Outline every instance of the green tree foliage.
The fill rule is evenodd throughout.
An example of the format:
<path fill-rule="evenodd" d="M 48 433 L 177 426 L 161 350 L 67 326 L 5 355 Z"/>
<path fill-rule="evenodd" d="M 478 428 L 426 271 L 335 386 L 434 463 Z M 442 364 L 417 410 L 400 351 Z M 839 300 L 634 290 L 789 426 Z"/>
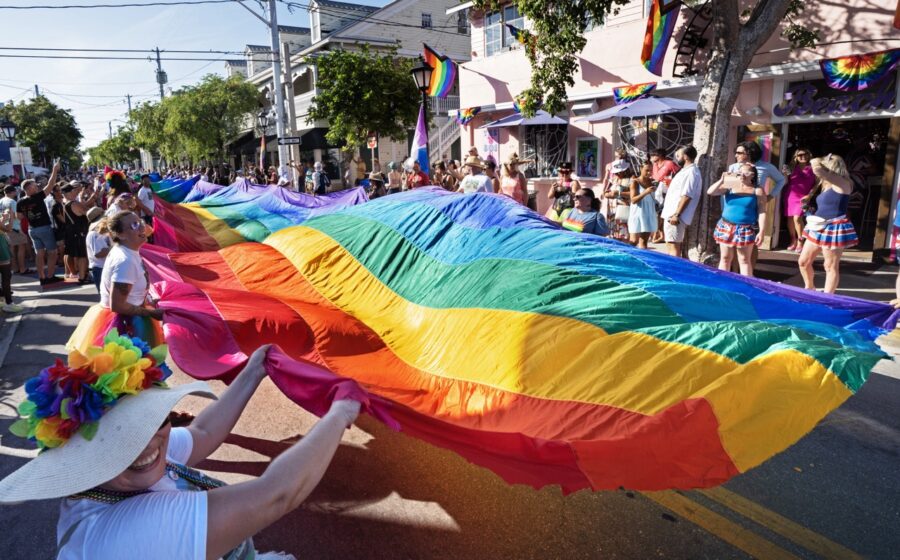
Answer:
<path fill-rule="evenodd" d="M 204 77 L 198 84 L 181 88 L 160 102 L 145 102 L 134 108 L 130 115 L 130 126 L 119 131 L 113 139 L 102 142 L 98 147 L 99 151 L 88 150 L 90 154 L 114 159 L 123 156 L 122 146 L 118 142 L 119 136 L 127 140 L 127 148 L 143 148 L 162 155 L 166 160 L 195 162 L 224 159 L 225 142 L 240 132 L 244 119 L 258 108 L 258 93 L 255 86 L 247 82 L 241 76 L 234 76 L 227 79 L 211 74 Z"/>
<path fill-rule="evenodd" d="M 112 137 L 101 142 L 95 147 L 89 148 L 87 151 L 89 156 L 88 163 L 99 166 L 107 165 L 114 166 L 120 166 L 123 164 L 132 164 L 139 159 L 140 155 L 135 143 L 133 130 L 129 127 L 120 127 Z"/>
<path fill-rule="evenodd" d="M 38 157 L 37 145 L 42 141 L 46 147 L 45 155 L 48 160 L 59 157 L 68 162 L 70 166 L 79 167 L 82 159 L 78 148 L 82 135 L 72 114 L 68 111 L 59 107 L 42 95 L 29 100 L 3 106 L 0 110 L 0 120 L 7 118 L 17 125 L 16 141 L 18 145 L 31 147 L 34 159 Z"/>
<path fill-rule="evenodd" d="M 631 0 L 587 0 L 564 2 L 553 0 L 512 0 L 519 12 L 531 21 L 533 28 L 529 33 L 526 51 L 532 70 L 530 87 L 520 94 L 519 100 L 525 114 L 530 117 L 540 106 L 552 114 L 564 110 L 567 98 L 566 89 L 574 85 L 573 75 L 578 66 L 578 56 L 586 45 L 585 31 L 589 22 L 593 22 L 594 26 L 602 25 L 608 16 L 616 13 L 621 6 L 628 4 Z M 770 5 L 764 9 L 777 8 L 777 4 L 788 5 L 782 35 L 796 47 L 811 46 L 818 36 L 817 31 L 811 30 L 796 22 L 795 18 L 802 12 L 806 0 L 759 0 L 758 4 Z M 489 12 L 499 10 L 502 3 L 498 0 L 474 0 L 473 9 Z M 748 8 L 741 16 L 745 24 L 752 24 L 754 9 Z M 737 0 L 715 0 L 716 3 L 737 4 Z M 703 1 L 691 1 L 686 4 L 703 4 Z M 739 37 L 735 35 L 731 40 L 736 43 Z M 635 60 L 639 59 L 639 53 L 635 53 Z"/>
<path fill-rule="evenodd" d="M 374 131 L 383 137 L 389 137 L 395 140 L 406 140 L 408 129 L 415 126 L 421 97 L 410 74 L 412 60 L 397 57 L 395 51 L 382 55 L 363 47 L 358 51 L 334 50 L 307 62 L 318 67 L 317 94 L 310 109 L 308 122 L 322 119 L 329 121 L 329 130 L 326 136 L 329 142 L 336 145 L 343 144 L 353 147 L 363 144 L 369 131 Z"/>
<path fill-rule="evenodd" d="M 181 150 L 192 160 L 223 159 L 225 152 L 225 142 L 239 133 L 246 115 L 258 107 L 258 93 L 256 87 L 237 75 L 227 79 L 216 75 L 206 75 L 198 85 L 180 89 L 163 102 L 164 138 L 171 136 Z"/>

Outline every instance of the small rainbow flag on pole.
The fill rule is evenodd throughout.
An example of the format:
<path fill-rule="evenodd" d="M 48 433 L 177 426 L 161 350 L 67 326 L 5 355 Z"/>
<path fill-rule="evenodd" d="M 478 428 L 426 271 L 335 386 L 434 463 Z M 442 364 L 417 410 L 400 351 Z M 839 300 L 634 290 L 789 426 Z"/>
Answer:
<path fill-rule="evenodd" d="M 470 108 L 463 108 L 459 110 L 456 119 L 460 125 L 465 126 L 480 112 L 481 108 L 479 107 L 472 107 Z"/>
<path fill-rule="evenodd" d="M 656 89 L 657 83 L 655 82 L 649 82 L 647 83 L 643 83 L 613 88 L 613 94 L 616 105 L 631 102 L 646 96 Z"/>
<path fill-rule="evenodd" d="M 424 49 L 424 58 L 426 63 L 433 68 L 428 95 L 444 98 L 449 94 L 455 84 L 457 73 L 457 64 L 447 57 L 438 53 L 427 45 L 423 43 Z"/>
<path fill-rule="evenodd" d="M 647 70 L 657 75 L 662 76 L 662 67 L 669 42 L 672 36 L 675 24 L 679 14 L 680 4 L 668 2 L 664 11 L 660 4 L 660 0 L 653 0 L 648 19 L 641 57 L 641 62 Z"/>
<path fill-rule="evenodd" d="M 830 59 L 821 59 L 820 64 L 822 72 L 827 83 L 831 88 L 844 91 L 862 91 L 884 78 L 895 69 L 900 59 L 900 49 L 888 50 L 865 54 L 848 56 Z"/>

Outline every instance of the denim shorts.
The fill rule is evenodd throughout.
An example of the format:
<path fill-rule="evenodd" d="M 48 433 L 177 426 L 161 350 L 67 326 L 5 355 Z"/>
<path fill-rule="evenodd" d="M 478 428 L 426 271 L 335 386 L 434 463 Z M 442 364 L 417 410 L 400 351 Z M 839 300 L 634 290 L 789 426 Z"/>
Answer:
<path fill-rule="evenodd" d="M 52 226 L 46 225 L 48 226 L 31 227 L 28 231 L 29 237 L 31 238 L 35 251 L 43 250 L 54 251 L 57 249 L 57 243 Z"/>

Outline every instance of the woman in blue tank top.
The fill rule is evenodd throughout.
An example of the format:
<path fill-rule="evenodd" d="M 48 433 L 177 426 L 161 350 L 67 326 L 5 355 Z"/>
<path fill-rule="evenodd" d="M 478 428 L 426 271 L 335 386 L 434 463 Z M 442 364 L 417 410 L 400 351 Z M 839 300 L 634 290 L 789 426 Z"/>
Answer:
<path fill-rule="evenodd" d="M 814 215 L 808 217 L 803 235 L 806 239 L 798 263 L 806 289 L 815 290 L 813 263 L 819 253 L 823 253 L 826 276 L 824 289 L 825 293 L 835 293 L 840 279 L 840 259 L 844 249 L 856 245 L 859 240 L 853 226 L 846 216 L 847 206 L 852 185 L 845 162 L 840 156 L 830 154 L 823 158 L 815 158 L 810 162 L 813 172 L 821 182 L 821 192 L 816 198 L 817 209 Z"/>
<path fill-rule="evenodd" d="M 720 246 L 719 270 L 730 271 L 736 254 L 741 275 L 753 276 L 752 254 L 754 245 L 760 244 L 763 238 L 762 232 L 765 222 L 766 196 L 765 190 L 758 185 L 758 173 L 754 165 L 745 162 L 738 169 L 738 175 L 723 172 L 722 179 L 711 185 L 707 192 L 709 196 L 724 196 L 722 218 L 718 221 L 713 237 Z"/>

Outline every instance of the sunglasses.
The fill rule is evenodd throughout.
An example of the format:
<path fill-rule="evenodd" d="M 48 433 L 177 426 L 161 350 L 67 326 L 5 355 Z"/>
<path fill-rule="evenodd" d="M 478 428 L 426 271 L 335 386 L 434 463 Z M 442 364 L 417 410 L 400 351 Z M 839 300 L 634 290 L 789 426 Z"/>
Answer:
<path fill-rule="evenodd" d="M 135 221 L 137 222 L 133 222 L 130 226 L 130 230 L 137 231 L 143 228 L 144 224 L 144 223 L 140 221 Z"/>
<path fill-rule="evenodd" d="M 802 157 L 806 158 L 810 157 L 810 154 L 806 153 L 799 153 L 795 155 L 797 156 L 795 157 L 800 158 Z"/>
<path fill-rule="evenodd" d="M 575 198 L 590 198 L 590 196 L 586 194 L 577 194 L 576 193 Z"/>
<path fill-rule="evenodd" d="M 741 150 L 742 151 L 735 151 L 735 155 L 746 155 L 746 152 Z"/>
<path fill-rule="evenodd" d="M 740 174 L 745 177 L 754 177 L 756 174 L 752 172 L 744 171 L 740 173 Z"/>

